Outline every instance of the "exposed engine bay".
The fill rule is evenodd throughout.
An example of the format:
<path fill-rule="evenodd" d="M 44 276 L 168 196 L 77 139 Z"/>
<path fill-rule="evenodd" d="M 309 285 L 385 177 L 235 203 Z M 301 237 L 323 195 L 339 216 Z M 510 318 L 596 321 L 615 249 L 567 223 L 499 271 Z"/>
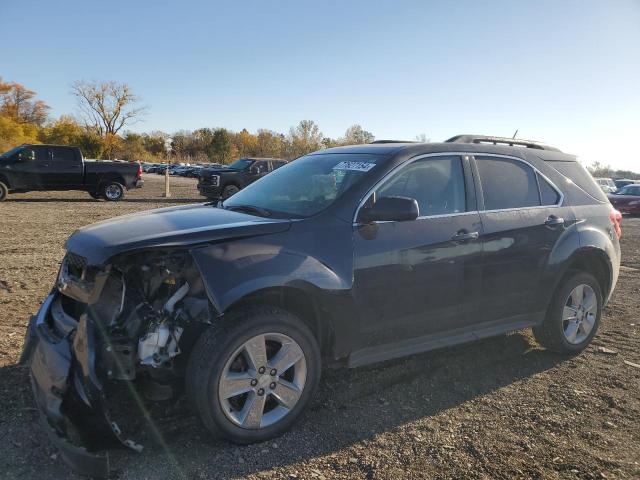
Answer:
<path fill-rule="evenodd" d="M 143 447 L 134 439 L 136 431 L 118 420 L 118 410 L 123 410 L 122 399 L 129 400 L 134 409 L 144 410 L 143 401 L 167 401 L 176 399 L 183 393 L 185 372 L 190 351 L 203 330 L 217 315 L 209 301 L 198 269 L 187 251 L 157 251 L 124 256 L 101 268 L 88 266 L 82 257 L 68 253 L 61 267 L 56 287 L 30 325 L 23 359 L 31 364 L 33 388 L 44 418 L 65 458 L 79 471 L 96 476 L 108 476 L 108 455 L 101 453 L 92 454 L 119 444 L 140 451 Z"/>
<path fill-rule="evenodd" d="M 191 346 L 194 340 L 188 333 L 199 333 L 203 324 L 209 323 L 211 316 L 208 300 L 199 274 L 189 255 L 180 253 L 166 254 L 159 253 L 145 256 L 140 263 L 114 264 L 98 301 L 90 308 L 92 315 L 99 324 L 105 341 L 104 372 L 108 378 L 115 380 L 133 380 L 142 375 L 164 378 L 168 375 L 182 376 L 181 365 L 176 365 L 172 359 Z"/>

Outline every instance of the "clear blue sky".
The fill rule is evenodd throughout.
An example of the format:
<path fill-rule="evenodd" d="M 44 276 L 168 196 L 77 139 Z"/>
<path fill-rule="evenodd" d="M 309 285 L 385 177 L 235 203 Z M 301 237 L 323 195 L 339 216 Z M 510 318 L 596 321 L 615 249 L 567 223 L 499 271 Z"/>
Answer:
<path fill-rule="evenodd" d="M 590 1 L 325 1 L 254 0 L 250 1 L 59 1 L 1 0 L 0 9 L 3 42 L 0 48 L 0 74 L 7 80 L 23 83 L 51 105 L 53 116 L 77 111 L 69 91 L 71 82 L 80 79 L 115 80 L 129 83 L 151 108 L 144 121 L 131 129 L 139 131 L 190 129 L 221 126 L 235 130 L 267 128 L 283 132 L 303 118 L 317 121 L 325 135 L 336 137 L 357 122 L 380 138 L 412 139 L 421 132 L 436 142 L 458 133 L 512 134 L 517 127 L 522 137 L 542 140 L 581 156 L 586 163 L 594 160 L 640 171 L 640 154 L 627 146 L 640 140 L 640 0 Z"/>

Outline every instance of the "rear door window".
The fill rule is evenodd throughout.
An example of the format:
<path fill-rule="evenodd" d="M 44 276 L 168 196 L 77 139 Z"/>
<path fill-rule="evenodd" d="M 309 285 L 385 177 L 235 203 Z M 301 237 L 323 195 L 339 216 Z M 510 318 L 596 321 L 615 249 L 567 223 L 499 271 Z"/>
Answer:
<path fill-rule="evenodd" d="M 533 168 L 522 162 L 510 159 L 490 157 L 476 157 L 484 199 L 484 210 L 493 210 L 534 207 L 541 205 L 536 174 Z"/>
<path fill-rule="evenodd" d="M 52 161 L 58 166 L 69 166 L 79 162 L 77 162 L 75 153 L 72 149 L 60 147 L 50 147 L 51 157 L 52 155 Z"/>
<path fill-rule="evenodd" d="M 266 161 L 256 161 L 251 167 L 253 172 L 258 174 L 267 173 L 268 171 L 268 165 Z"/>

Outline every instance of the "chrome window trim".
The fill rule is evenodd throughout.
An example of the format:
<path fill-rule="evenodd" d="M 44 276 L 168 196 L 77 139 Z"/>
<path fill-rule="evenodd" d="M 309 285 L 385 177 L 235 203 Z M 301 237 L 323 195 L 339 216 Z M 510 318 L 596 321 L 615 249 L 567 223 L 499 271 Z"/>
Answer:
<path fill-rule="evenodd" d="M 522 210 L 528 210 L 546 208 L 556 208 L 561 207 L 564 201 L 564 194 L 560 188 L 537 168 L 525 160 L 520 158 L 501 154 L 484 154 L 469 155 L 475 159 L 476 156 L 485 157 L 504 158 L 518 161 L 526 165 L 534 171 L 534 173 L 538 175 L 548 182 L 550 186 L 554 189 L 559 196 L 558 200 L 555 204 L 523 207 L 517 207 L 498 209 L 485 209 L 480 211 L 483 213 L 487 213 Z M 538 179 L 536 177 L 536 183 L 538 187 L 540 201 L 543 202 Z M 479 180 L 482 185 L 481 177 Z"/>
<path fill-rule="evenodd" d="M 551 205 L 543 205 L 527 207 L 517 207 L 501 209 L 481 210 L 475 210 L 445 214 L 418 216 L 416 220 L 435 218 L 441 218 L 484 213 L 507 212 L 512 211 L 537 209 L 546 208 L 557 208 L 563 205 L 565 196 L 561 189 L 537 168 L 525 160 L 521 158 L 509 155 L 474 152 L 439 152 L 420 155 L 410 159 L 395 167 L 369 189 L 361 199 L 355 212 L 352 222 L 354 227 L 362 224 L 356 221 L 360 210 L 371 194 L 378 190 L 380 186 L 384 183 L 391 177 L 407 166 L 415 162 L 426 158 L 458 156 L 461 160 L 474 158 L 477 156 L 509 159 L 524 163 L 547 182 L 559 195 L 558 203 Z M 394 221 L 375 221 L 376 224 L 385 223 L 397 223 Z M 536 183 L 540 191 L 539 181 L 536 177 Z M 542 203 L 542 197 L 539 190 L 539 198 Z"/>

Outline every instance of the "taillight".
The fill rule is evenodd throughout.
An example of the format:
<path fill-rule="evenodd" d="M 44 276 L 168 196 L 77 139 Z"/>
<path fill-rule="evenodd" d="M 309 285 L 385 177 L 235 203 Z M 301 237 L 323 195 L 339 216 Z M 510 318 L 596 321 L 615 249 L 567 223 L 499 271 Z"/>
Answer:
<path fill-rule="evenodd" d="M 610 218 L 617 236 L 619 240 L 622 234 L 621 226 L 622 216 L 621 212 L 612 207 L 611 211 L 610 212 Z"/>
<path fill-rule="evenodd" d="M 142 175 L 142 169 L 141 165 L 139 165 L 137 173 L 137 179 L 141 179 Z"/>

